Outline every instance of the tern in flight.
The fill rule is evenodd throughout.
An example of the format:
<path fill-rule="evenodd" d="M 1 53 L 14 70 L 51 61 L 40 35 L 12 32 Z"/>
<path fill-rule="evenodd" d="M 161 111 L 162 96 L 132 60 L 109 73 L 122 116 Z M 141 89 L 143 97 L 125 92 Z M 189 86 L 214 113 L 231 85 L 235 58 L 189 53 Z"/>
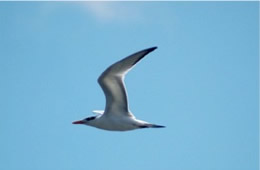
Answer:
<path fill-rule="evenodd" d="M 162 128 L 166 126 L 163 126 L 149 123 L 145 121 L 136 119 L 134 115 L 130 111 L 128 105 L 126 88 L 124 82 L 125 75 L 133 68 L 133 66 L 149 53 L 156 49 L 158 47 L 152 47 L 135 53 L 115 63 L 109 67 L 102 73 L 98 79 L 98 82 L 103 90 L 106 98 L 106 102 L 105 111 L 97 110 L 92 111 L 97 115 L 93 116 L 77 121 L 73 122 L 73 124 L 82 124 L 95 127 L 100 129 L 114 131 L 125 131 L 143 128 Z"/>

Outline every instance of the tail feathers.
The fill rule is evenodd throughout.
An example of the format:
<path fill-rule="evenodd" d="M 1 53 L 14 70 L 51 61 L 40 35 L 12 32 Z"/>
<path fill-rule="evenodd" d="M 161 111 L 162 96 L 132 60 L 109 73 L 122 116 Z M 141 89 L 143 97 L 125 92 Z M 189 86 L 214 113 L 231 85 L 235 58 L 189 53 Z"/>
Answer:
<path fill-rule="evenodd" d="M 165 126 L 153 124 L 152 123 L 150 127 L 153 128 L 165 128 Z"/>
<path fill-rule="evenodd" d="M 139 126 L 141 128 L 165 128 L 165 126 L 153 124 L 148 124 Z"/>

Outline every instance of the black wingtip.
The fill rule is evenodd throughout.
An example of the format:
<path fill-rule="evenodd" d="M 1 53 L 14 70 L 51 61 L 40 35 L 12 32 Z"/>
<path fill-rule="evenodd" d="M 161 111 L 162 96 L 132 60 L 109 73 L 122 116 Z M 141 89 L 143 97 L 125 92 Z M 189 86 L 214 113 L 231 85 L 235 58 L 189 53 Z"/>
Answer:
<path fill-rule="evenodd" d="M 156 46 L 154 47 L 152 47 L 146 50 L 149 50 L 150 52 L 153 51 L 159 47 Z"/>
<path fill-rule="evenodd" d="M 157 47 L 157 46 L 149 48 L 142 50 L 143 51 L 147 51 L 145 52 L 149 53 L 153 51 L 158 48 Z M 141 51 L 140 50 L 140 52 L 141 52 Z"/>
<path fill-rule="evenodd" d="M 156 47 L 156 45 L 155 47 L 148 48 L 138 52 L 132 55 L 134 55 L 142 52 L 146 52 L 136 60 L 132 65 L 134 65 L 141 60 L 144 56 L 153 51 L 158 48 Z"/>
<path fill-rule="evenodd" d="M 159 47 L 155 46 L 150 48 L 148 48 L 141 51 L 147 51 L 149 53 L 153 51 Z"/>

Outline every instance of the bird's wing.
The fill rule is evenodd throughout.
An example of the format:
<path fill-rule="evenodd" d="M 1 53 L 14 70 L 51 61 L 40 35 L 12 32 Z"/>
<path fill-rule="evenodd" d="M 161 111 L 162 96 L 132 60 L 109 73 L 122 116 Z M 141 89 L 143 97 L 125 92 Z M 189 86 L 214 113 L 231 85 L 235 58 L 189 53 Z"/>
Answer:
<path fill-rule="evenodd" d="M 129 111 L 128 107 L 127 98 L 127 94 L 124 83 L 124 78 L 128 71 L 139 61 L 146 55 L 156 49 L 158 47 L 153 47 L 138 52 L 131 55 L 115 63 L 109 67 L 102 73 L 98 79 L 98 81 L 101 87 L 102 88 L 106 98 L 106 101 L 105 114 L 111 114 L 109 113 L 122 115 L 123 114 L 126 116 L 133 116 Z"/>
<path fill-rule="evenodd" d="M 104 112 L 104 110 L 93 110 L 92 112 L 97 115 L 102 115 Z"/>

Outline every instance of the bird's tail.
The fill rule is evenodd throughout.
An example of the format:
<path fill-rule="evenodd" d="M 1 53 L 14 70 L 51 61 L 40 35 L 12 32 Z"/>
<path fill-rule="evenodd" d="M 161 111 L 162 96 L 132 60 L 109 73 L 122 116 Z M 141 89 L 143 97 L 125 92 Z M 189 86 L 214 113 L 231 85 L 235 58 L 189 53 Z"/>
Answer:
<path fill-rule="evenodd" d="M 165 126 L 153 124 L 151 124 L 150 127 L 153 128 L 165 128 Z"/>
<path fill-rule="evenodd" d="M 153 124 L 146 124 L 138 127 L 142 128 L 165 128 L 165 126 Z"/>

